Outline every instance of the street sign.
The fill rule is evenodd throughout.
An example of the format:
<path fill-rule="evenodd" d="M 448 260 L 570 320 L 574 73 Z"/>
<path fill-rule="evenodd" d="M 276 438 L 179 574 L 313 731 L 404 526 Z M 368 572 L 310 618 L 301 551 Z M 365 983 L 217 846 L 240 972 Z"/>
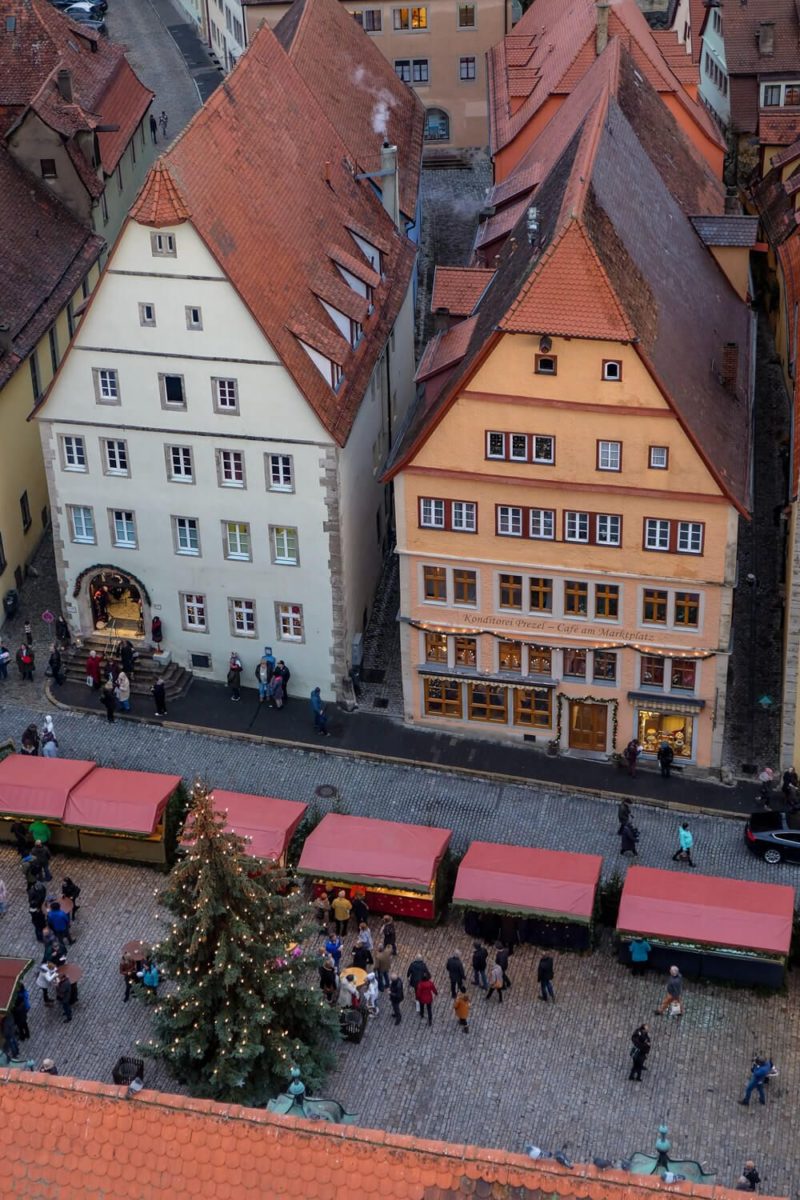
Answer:
<path fill-rule="evenodd" d="M 51 624 L 55 621 L 55 617 L 53 613 L 46 609 L 41 615 L 41 619 L 47 624 Z"/>

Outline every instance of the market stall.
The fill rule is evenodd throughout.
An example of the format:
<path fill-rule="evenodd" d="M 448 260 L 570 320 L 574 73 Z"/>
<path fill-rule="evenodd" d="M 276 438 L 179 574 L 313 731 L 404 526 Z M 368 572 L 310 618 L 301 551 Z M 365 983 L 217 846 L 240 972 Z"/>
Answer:
<path fill-rule="evenodd" d="M 213 793 L 213 804 L 215 812 L 227 814 L 226 828 L 249 839 L 248 852 L 255 857 L 271 860 L 284 867 L 286 861 L 286 854 L 293 835 L 306 814 L 308 806 L 300 802 L 215 789 Z"/>
<path fill-rule="evenodd" d="M 181 776 L 135 771 L 127 771 L 97 767 L 76 784 L 69 793 L 64 814 L 64 824 L 76 830 L 79 849 L 84 853 L 141 862 L 162 864 L 166 862 L 166 849 L 164 833 L 164 816 L 170 798 L 181 784 Z"/>
<path fill-rule="evenodd" d="M 92 761 L 48 758 L 13 754 L 0 761 L 0 841 L 13 841 L 10 826 L 17 819 L 29 824 L 34 818 L 44 819 L 50 830 L 50 844 L 57 848 L 78 849 L 77 833 L 65 827 L 64 816 L 70 792 L 96 768 Z"/>
<path fill-rule="evenodd" d="M 8 1010 L 20 981 L 32 964 L 32 960 L 4 957 L 0 957 L 0 1014 L 5 1014 Z"/>
<path fill-rule="evenodd" d="M 649 964 L 665 971 L 674 964 L 687 976 L 723 979 L 771 987 L 782 987 L 791 941 L 794 911 L 794 889 L 789 886 L 755 883 L 735 879 L 686 873 L 677 878 L 675 872 L 634 866 L 628 870 L 621 898 L 617 927 L 619 959 L 629 962 L 629 941 L 642 936 L 651 944 Z"/>
<path fill-rule="evenodd" d="M 314 896 L 325 890 L 332 894 L 342 888 L 351 896 L 363 894 L 371 911 L 429 920 L 436 919 L 441 898 L 439 877 L 452 830 L 336 814 L 327 814 L 305 841 L 297 871 L 314 879 Z"/>
<path fill-rule="evenodd" d="M 508 943 L 523 941 L 551 947 L 585 949 L 590 945 L 596 893 L 603 859 L 599 856 L 473 841 L 460 864 L 452 904 L 465 910 L 464 926 L 467 935 L 493 942 L 499 938 Z"/>

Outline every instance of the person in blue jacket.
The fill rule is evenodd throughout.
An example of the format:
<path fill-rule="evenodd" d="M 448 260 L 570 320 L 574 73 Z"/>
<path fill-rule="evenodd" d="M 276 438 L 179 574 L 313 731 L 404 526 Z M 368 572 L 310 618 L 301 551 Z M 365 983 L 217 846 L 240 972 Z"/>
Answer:
<path fill-rule="evenodd" d="M 766 1101 L 764 1084 L 773 1069 L 773 1062 L 769 1059 L 760 1057 L 755 1060 L 752 1068 L 751 1076 L 746 1088 L 744 1098 L 737 1103 L 744 1106 L 748 1106 L 753 1090 L 758 1092 L 760 1104 L 765 1105 Z"/>
<path fill-rule="evenodd" d="M 324 705 L 322 701 L 319 687 L 312 690 L 310 697 L 310 703 L 314 719 L 314 723 L 315 731 L 325 736 L 329 736 L 327 729 L 327 718 Z"/>

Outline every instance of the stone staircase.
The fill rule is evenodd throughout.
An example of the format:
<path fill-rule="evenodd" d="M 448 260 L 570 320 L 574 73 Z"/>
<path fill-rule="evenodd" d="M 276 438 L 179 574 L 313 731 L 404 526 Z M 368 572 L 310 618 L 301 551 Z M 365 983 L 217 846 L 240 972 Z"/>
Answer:
<path fill-rule="evenodd" d="M 131 642 L 138 654 L 131 690 L 132 695 L 148 696 L 156 679 L 160 677 L 164 680 L 168 703 L 184 696 L 188 691 L 193 679 L 192 673 L 173 662 L 165 667 L 155 662 L 150 644 L 140 638 L 130 637 Z M 90 650 L 94 650 L 101 659 L 113 651 L 125 637 L 125 630 L 116 638 L 100 632 L 83 636 L 77 646 L 74 640 L 68 651 L 62 655 L 66 679 L 71 682 L 84 683 L 86 676 L 85 666 Z"/>

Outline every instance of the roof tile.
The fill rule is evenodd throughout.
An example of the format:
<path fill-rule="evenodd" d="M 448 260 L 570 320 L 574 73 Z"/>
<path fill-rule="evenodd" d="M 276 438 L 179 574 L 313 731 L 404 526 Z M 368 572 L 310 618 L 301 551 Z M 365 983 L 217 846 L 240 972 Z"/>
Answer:
<path fill-rule="evenodd" d="M 493 275 L 493 269 L 474 267 L 436 267 L 434 275 L 431 303 L 431 311 L 435 312 L 440 309 L 445 309 L 454 316 L 469 316 Z"/>

